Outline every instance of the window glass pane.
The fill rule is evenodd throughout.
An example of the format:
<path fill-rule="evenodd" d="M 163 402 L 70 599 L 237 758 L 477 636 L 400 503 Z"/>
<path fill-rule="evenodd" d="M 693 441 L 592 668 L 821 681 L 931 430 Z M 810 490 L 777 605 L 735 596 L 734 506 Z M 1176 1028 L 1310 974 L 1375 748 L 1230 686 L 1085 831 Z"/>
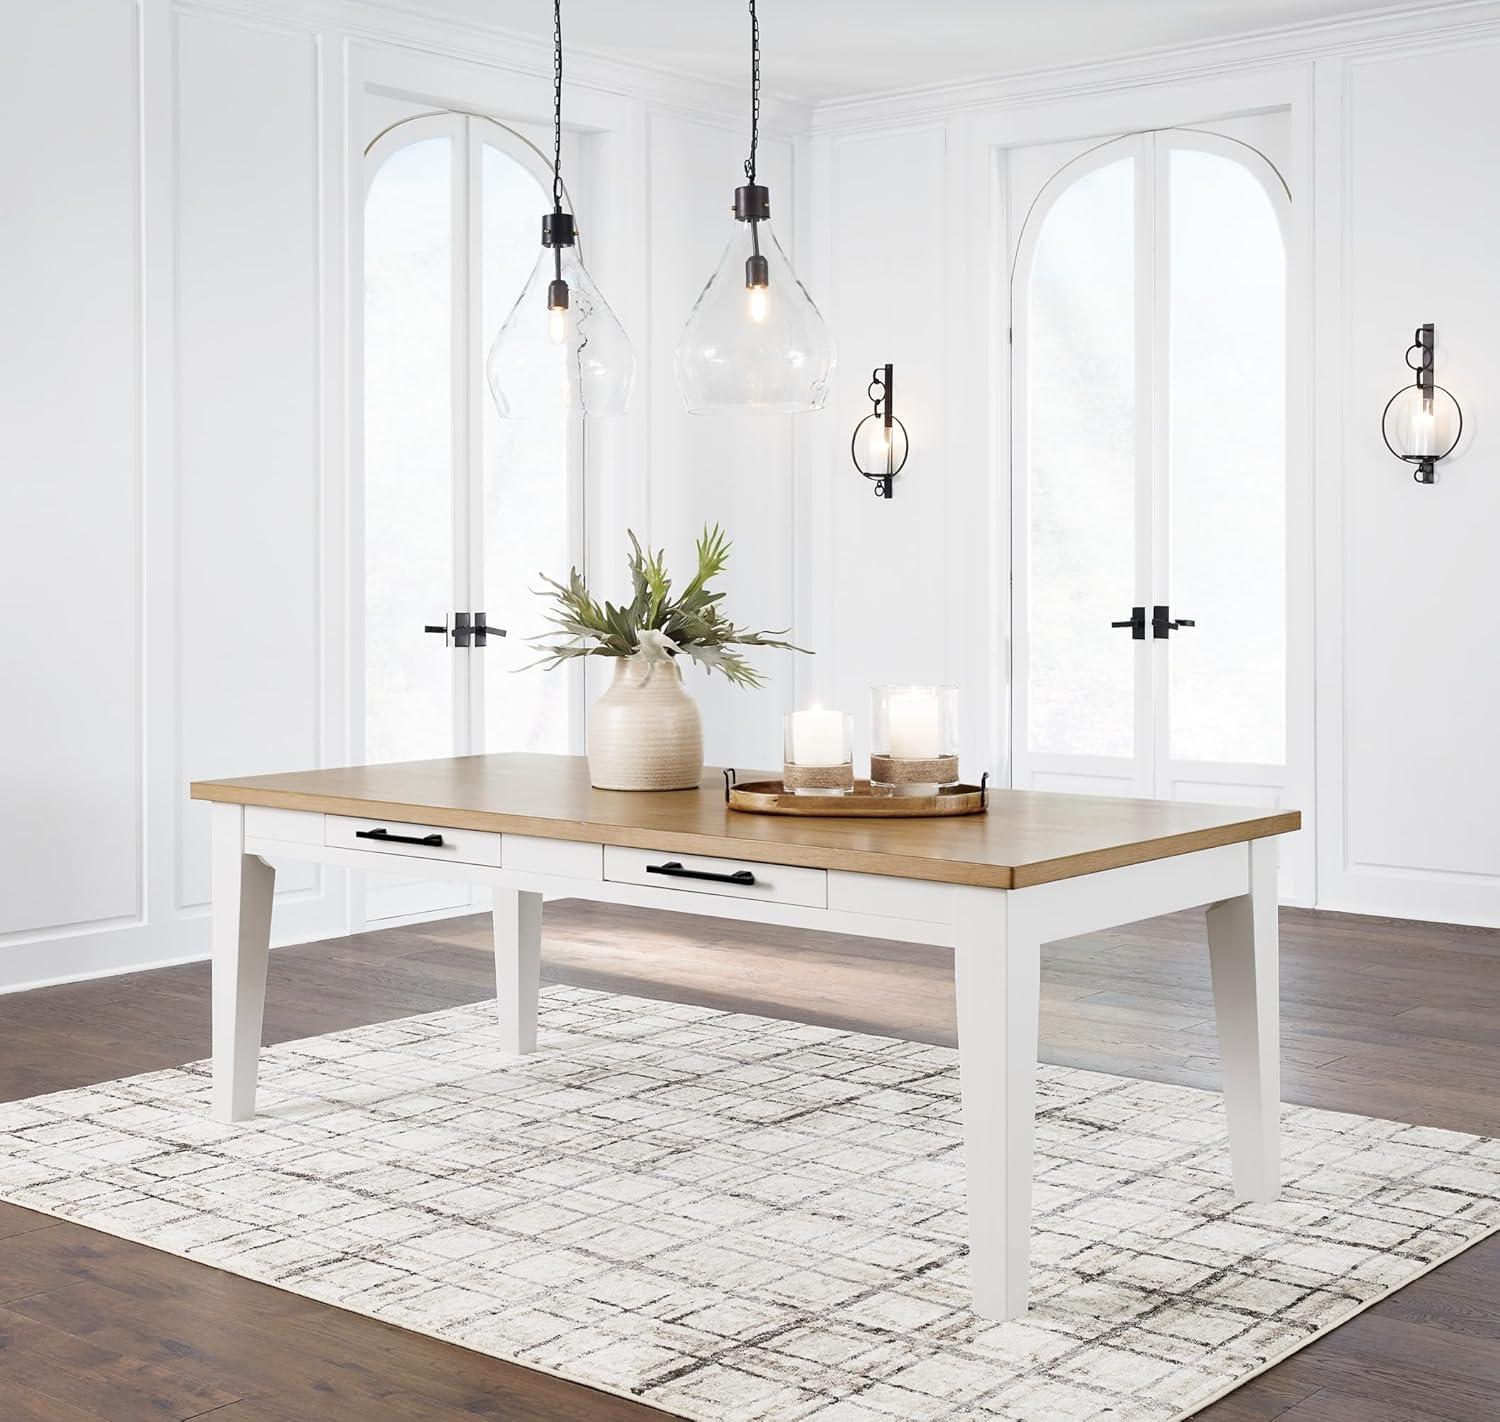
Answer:
<path fill-rule="evenodd" d="M 1170 753 L 1173 759 L 1280 764 L 1285 762 L 1286 720 L 1285 490 L 1286 480 L 1286 276 L 1283 240 L 1269 196 L 1244 165 L 1220 154 L 1176 148 L 1169 157 L 1170 324 L 1169 328 L 1170 596 L 1173 615 L 1196 619 L 1196 627 L 1173 634 L 1170 643 Z"/>
<path fill-rule="evenodd" d="M 400 147 L 385 160 L 371 182 L 365 206 L 364 473 L 366 757 L 373 762 L 452 754 L 452 656 L 439 637 L 423 634 L 423 624 L 440 622 L 453 608 L 451 336 L 451 140 L 436 136 Z"/>
<path fill-rule="evenodd" d="M 1048 212 L 1035 246 L 1027 291 L 1026 396 L 1026 476 L 1029 482 L 1029 746 L 1034 751 L 1130 757 L 1134 744 L 1134 666 L 1131 635 L 1108 624 L 1129 615 L 1135 592 L 1135 162 L 1127 156 L 1087 174 L 1068 187 Z"/>
<path fill-rule="evenodd" d="M 565 422 L 500 420 L 482 376 L 483 356 L 529 276 L 539 249 L 542 213 L 550 209 L 550 199 L 535 175 L 508 153 L 487 142 L 482 148 L 481 179 L 483 320 L 476 386 L 484 413 L 484 566 L 485 610 L 492 624 L 508 628 L 508 638 L 491 641 L 485 653 L 485 750 L 568 751 L 570 675 L 564 670 L 520 669 L 537 660 L 537 650 L 524 639 L 543 630 L 541 601 L 535 596 L 541 573 L 563 580 L 575 556 L 572 541 L 574 487 L 569 473 L 568 428 Z"/>

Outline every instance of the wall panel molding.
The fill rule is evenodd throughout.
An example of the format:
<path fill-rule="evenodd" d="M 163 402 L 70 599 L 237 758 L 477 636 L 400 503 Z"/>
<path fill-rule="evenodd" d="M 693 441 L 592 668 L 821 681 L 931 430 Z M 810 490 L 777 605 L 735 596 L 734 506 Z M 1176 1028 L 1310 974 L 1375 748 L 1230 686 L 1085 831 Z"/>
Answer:
<path fill-rule="evenodd" d="M 7 16 L 9 45 L 0 57 L 0 87 L 8 113 L 0 129 L 0 160 L 11 200 L 3 227 L 8 245 L 0 275 L 0 307 L 14 336 L 0 355 L 0 428 L 8 477 L 0 482 L 0 605 L 5 606 L 8 694 L 0 700 L 0 778 L 5 786 L 6 814 L 1 824 L 0 963 L 28 940 L 51 941 L 64 932 L 139 921 L 144 911 L 144 647 L 141 538 L 143 512 L 140 73 L 140 17 L 134 0 L 62 0 L 53 7 L 24 7 Z"/>
<path fill-rule="evenodd" d="M 1493 750 L 1493 707 L 1500 692 L 1495 660 L 1472 652 L 1492 640 L 1491 609 L 1499 591 L 1487 530 L 1500 516 L 1500 492 L 1468 438 L 1432 488 L 1419 488 L 1382 447 L 1378 409 L 1404 377 L 1400 351 L 1419 320 L 1436 319 L 1446 379 L 1470 407 L 1500 380 L 1491 334 L 1500 318 L 1500 297 L 1478 274 L 1485 264 L 1484 238 L 1500 216 L 1494 195 L 1500 170 L 1489 135 L 1500 125 L 1500 98 L 1487 78 L 1500 70 L 1500 32 L 1486 31 L 1461 42 L 1446 32 L 1398 49 L 1373 50 L 1319 65 L 1320 116 L 1327 129 L 1319 153 L 1340 164 L 1339 182 L 1319 181 L 1320 199 L 1327 209 L 1319 331 L 1328 348 L 1318 371 L 1341 411 L 1337 434 L 1328 431 L 1320 537 L 1320 798 L 1329 820 L 1320 839 L 1320 904 L 1355 911 L 1500 926 L 1500 835 L 1491 808 L 1500 791 L 1500 758 Z M 1384 174 L 1416 161 L 1449 202 L 1441 212 L 1408 203 L 1385 186 Z M 1419 135 L 1409 134 L 1405 111 L 1414 91 L 1432 95 L 1431 131 L 1444 134 L 1435 170 L 1429 170 Z M 1441 261 L 1410 262 L 1414 249 L 1442 252 Z"/>
<path fill-rule="evenodd" d="M 1500 0 L 1442 0 L 1346 17 L 1084 63 L 815 104 L 812 123 L 815 132 L 887 126 L 893 123 L 928 121 L 961 113 L 1125 91 L 1168 81 L 1200 78 L 1209 80 L 1268 66 L 1311 63 L 1319 59 L 1414 45 L 1463 44 L 1500 32 Z"/>
<path fill-rule="evenodd" d="M 341 34 L 348 38 L 406 48 L 443 58 L 477 62 L 494 71 L 551 76 L 552 58 L 550 41 L 500 26 L 444 17 L 434 7 L 377 0 L 176 0 L 181 9 L 239 15 L 295 25 L 306 30 Z M 653 111 L 700 120 L 744 125 L 746 100 L 743 86 L 708 81 L 688 72 L 625 63 L 570 42 L 568 46 L 569 84 L 605 93 L 626 94 L 650 105 Z M 813 106 L 763 89 L 762 131 L 770 136 L 788 137 L 808 130 Z"/>

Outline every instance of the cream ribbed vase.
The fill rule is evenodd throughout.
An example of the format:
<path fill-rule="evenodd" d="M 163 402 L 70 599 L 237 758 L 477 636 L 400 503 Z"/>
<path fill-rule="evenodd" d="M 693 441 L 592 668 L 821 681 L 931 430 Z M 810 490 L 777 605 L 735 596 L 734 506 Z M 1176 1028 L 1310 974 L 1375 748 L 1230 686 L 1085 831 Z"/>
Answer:
<path fill-rule="evenodd" d="M 637 657 L 617 659 L 612 685 L 590 708 L 587 729 L 587 750 L 591 781 L 595 788 L 618 790 L 662 790 L 698 787 L 703 771 L 702 731 L 697 705 L 684 688 L 680 668 L 674 663 L 657 662 L 653 668 Z"/>

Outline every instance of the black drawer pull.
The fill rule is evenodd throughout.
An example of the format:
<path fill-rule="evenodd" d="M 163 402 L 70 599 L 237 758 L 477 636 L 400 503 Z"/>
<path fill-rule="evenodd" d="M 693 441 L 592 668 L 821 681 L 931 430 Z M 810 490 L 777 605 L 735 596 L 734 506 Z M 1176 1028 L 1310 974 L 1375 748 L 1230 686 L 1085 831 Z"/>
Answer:
<path fill-rule="evenodd" d="M 646 865 L 646 872 L 671 877 L 730 883 L 742 886 L 753 886 L 756 881 L 753 873 L 745 868 L 731 873 L 725 873 L 687 869 L 679 861 L 670 861 L 659 865 Z"/>
<path fill-rule="evenodd" d="M 385 842 L 408 844 L 431 847 L 443 847 L 444 842 L 440 833 L 432 833 L 422 836 L 412 836 L 393 834 L 383 827 L 355 832 L 355 837 Z"/>

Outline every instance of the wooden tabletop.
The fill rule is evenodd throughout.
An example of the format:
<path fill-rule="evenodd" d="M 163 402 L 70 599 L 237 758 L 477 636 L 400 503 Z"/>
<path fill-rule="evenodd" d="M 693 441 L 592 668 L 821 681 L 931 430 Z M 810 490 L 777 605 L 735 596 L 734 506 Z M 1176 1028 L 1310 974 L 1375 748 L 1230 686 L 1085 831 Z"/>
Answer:
<path fill-rule="evenodd" d="M 708 769 L 697 791 L 621 792 L 592 789 L 582 757 L 498 754 L 195 782 L 190 789 L 195 799 L 538 836 L 999 888 L 1017 888 L 1296 830 L 1301 813 L 1158 801 L 992 789 L 987 814 L 962 817 L 883 820 L 793 818 L 742 813 L 727 809 L 721 771 Z"/>

